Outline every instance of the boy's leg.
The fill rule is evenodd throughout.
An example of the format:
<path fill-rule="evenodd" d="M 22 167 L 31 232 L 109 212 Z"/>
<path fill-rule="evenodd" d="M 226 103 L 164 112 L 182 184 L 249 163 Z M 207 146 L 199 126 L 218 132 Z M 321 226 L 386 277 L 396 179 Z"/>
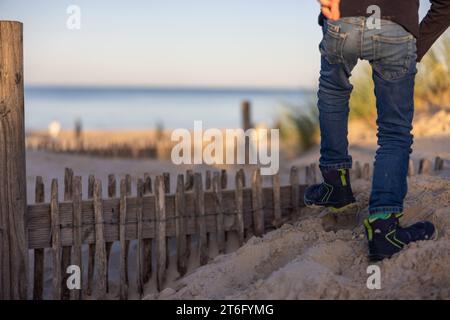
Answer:
<path fill-rule="evenodd" d="M 378 39 L 375 35 L 373 44 L 376 55 L 372 61 L 373 71 L 373 77 L 377 102 L 378 148 L 376 155 L 374 169 L 372 189 L 369 206 L 370 215 L 399 213 L 403 213 L 403 202 L 407 192 L 407 177 L 409 157 L 412 151 L 413 137 L 411 133 L 414 110 L 414 89 L 416 70 L 416 50 L 415 39 L 401 27 L 397 25 L 389 25 L 391 30 Z"/>
<path fill-rule="evenodd" d="M 324 52 L 321 59 L 321 69 L 319 82 L 318 103 L 321 137 L 321 150 L 320 167 L 324 169 L 350 169 L 352 166 L 352 159 L 348 152 L 348 127 L 349 105 L 350 96 L 353 88 L 349 80 L 350 75 L 343 63 L 330 63 Z"/>
<path fill-rule="evenodd" d="M 326 21 L 324 25 L 324 38 L 320 45 L 321 55 L 321 69 L 319 82 L 318 103 L 321 137 L 321 151 L 320 166 L 324 180 L 322 184 L 310 186 L 305 192 L 304 201 L 307 206 L 317 205 L 341 209 L 355 202 L 351 188 L 349 176 L 349 170 L 352 166 L 352 159 L 348 152 L 348 127 L 349 105 L 350 96 L 353 88 L 349 80 L 352 70 L 357 62 L 363 19 L 354 19 L 351 23 L 343 19 L 333 22 Z M 357 26 L 359 21 L 361 25 Z"/>
<path fill-rule="evenodd" d="M 378 116 L 377 122 L 378 128 L 378 141 L 379 147 L 376 156 L 371 197 L 369 203 L 369 218 L 364 222 L 369 242 L 369 252 L 372 260 L 380 260 L 391 256 L 399 251 L 410 242 L 430 239 L 435 231 L 434 225 L 427 221 L 419 222 L 408 227 L 400 227 L 399 220 L 403 212 L 403 202 L 407 192 L 407 172 L 413 137 L 411 133 L 414 110 L 414 84 L 416 72 L 416 47 L 414 37 L 399 25 L 391 22 L 383 22 L 382 30 L 366 33 L 365 44 L 372 65 Z"/>

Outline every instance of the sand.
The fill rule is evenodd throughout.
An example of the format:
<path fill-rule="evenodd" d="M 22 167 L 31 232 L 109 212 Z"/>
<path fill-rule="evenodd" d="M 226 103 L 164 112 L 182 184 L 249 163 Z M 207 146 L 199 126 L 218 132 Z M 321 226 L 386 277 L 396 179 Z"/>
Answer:
<path fill-rule="evenodd" d="M 370 183 L 362 180 L 354 181 L 353 185 L 359 207 L 354 217 L 336 217 L 323 210 L 304 210 L 307 216 L 267 234 L 262 238 L 252 238 L 236 252 L 218 257 L 211 262 L 172 284 L 161 293 L 148 295 L 145 299 L 450 299 L 450 210 L 450 170 L 445 170 L 437 176 L 414 176 L 409 181 L 409 191 L 405 204 L 406 209 L 402 224 L 407 225 L 419 220 L 426 219 L 433 221 L 438 228 L 437 239 L 413 243 L 390 259 L 377 263 L 381 271 L 381 290 L 369 290 L 367 286 L 369 261 L 367 243 L 361 222 L 367 216 Z M 450 160 L 450 138 L 447 125 L 441 122 L 449 117 L 445 111 L 431 116 L 426 116 L 416 119 L 414 133 L 416 138 L 412 158 L 417 165 L 421 158 L 433 159 L 436 155 Z M 355 160 L 372 163 L 376 147 L 375 132 L 362 123 L 351 123 L 349 139 L 351 144 L 350 151 Z M 291 163 L 300 166 L 317 161 L 319 155 L 318 146 Z"/>
<path fill-rule="evenodd" d="M 236 252 L 218 257 L 209 264 L 196 270 L 159 294 L 148 295 L 146 299 L 446 299 L 450 298 L 450 274 L 448 267 L 450 260 L 450 181 L 436 177 L 415 177 L 410 182 L 410 192 L 406 201 L 408 209 L 403 224 L 422 219 L 430 219 L 438 225 L 439 235 L 437 240 L 411 244 L 403 251 L 392 258 L 377 264 L 381 270 L 381 290 L 369 290 L 366 285 L 368 277 L 367 268 L 370 264 L 367 258 L 367 245 L 362 227 L 348 228 L 327 232 L 324 227 L 324 220 L 318 217 L 322 212 L 318 210 L 309 212 L 309 217 L 284 226 L 277 230 L 267 234 L 262 238 L 252 238 Z M 356 181 L 355 190 L 362 209 L 359 213 L 361 220 L 367 213 L 368 183 L 364 181 Z"/>

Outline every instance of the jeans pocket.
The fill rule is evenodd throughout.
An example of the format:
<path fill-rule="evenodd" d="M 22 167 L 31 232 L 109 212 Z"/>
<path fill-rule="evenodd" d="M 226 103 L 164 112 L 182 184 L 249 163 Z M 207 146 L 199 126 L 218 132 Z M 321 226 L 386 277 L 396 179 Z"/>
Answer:
<path fill-rule="evenodd" d="M 343 49 L 345 41 L 347 34 L 341 32 L 341 29 L 339 25 L 335 25 L 327 21 L 324 25 L 324 35 L 322 40 L 319 46 L 321 54 L 325 57 L 330 64 L 335 64 L 344 62 L 343 55 Z"/>
<path fill-rule="evenodd" d="M 375 70 L 384 78 L 388 80 L 392 80 L 400 78 L 407 74 L 410 70 L 412 65 L 412 61 L 416 59 L 416 39 L 410 34 L 400 36 L 390 36 L 374 35 L 373 38 L 374 58 L 372 63 Z"/>

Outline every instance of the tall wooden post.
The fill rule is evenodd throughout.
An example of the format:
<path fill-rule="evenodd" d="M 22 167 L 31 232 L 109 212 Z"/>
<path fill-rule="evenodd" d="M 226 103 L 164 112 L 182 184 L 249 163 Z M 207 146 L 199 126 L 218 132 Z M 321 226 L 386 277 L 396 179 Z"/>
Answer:
<path fill-rule="evenodd" d="M 244 130 L 245 131 L 251 128 L 252 128 L 251 117 L 251 105 L 249 101 L 243 101 L 242 104 L 241 109 L 242 107 L 242 126 Z"/>
<path fill-rule="evenodd" d="M 27 299 L 27 294 L 28 254 L 26 238 L 24 217 L 26 208 L 26 184 L 25 151 L 24 108 L 23 61 L 23 30 L 21 22 L 0 21 L 0 300 L 7 299 Z"/>
<path fill-rule="evenodd" d="M 246 131 L 252 128 L 251 117 L 251 106 L 249 101 L 243 101 L 241 106 L 242 112 L 242 126 L 244 131 Z M 249 151 L 250 145 L 250 139 L 246 135 L 245 140 L 245 164 L 249 164 L 249 157 L 250 149 Z"/>

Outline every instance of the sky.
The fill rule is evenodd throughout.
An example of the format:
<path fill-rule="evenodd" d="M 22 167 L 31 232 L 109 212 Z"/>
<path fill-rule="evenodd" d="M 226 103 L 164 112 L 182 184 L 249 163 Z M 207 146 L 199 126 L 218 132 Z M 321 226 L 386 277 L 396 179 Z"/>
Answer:
<path fill-rule="evenodd" d="M 319 9 L 317 0 L 88 0 L 0 0 L 0 20 L 17 20 L 24 23 L 25 78 L 26 85 L 167 86 L 211 87 L 311 88 L 317 86 L 320 58 L 318 46 L 321 39 L 321 31 L 317 23 Z M 81 30 L 70 30 L 66 25 L 69 15 L 66 9 L 71 5 L 77 5 L 81 11 Z M 422 1 L 422 16 L 429 1 Z"/>

